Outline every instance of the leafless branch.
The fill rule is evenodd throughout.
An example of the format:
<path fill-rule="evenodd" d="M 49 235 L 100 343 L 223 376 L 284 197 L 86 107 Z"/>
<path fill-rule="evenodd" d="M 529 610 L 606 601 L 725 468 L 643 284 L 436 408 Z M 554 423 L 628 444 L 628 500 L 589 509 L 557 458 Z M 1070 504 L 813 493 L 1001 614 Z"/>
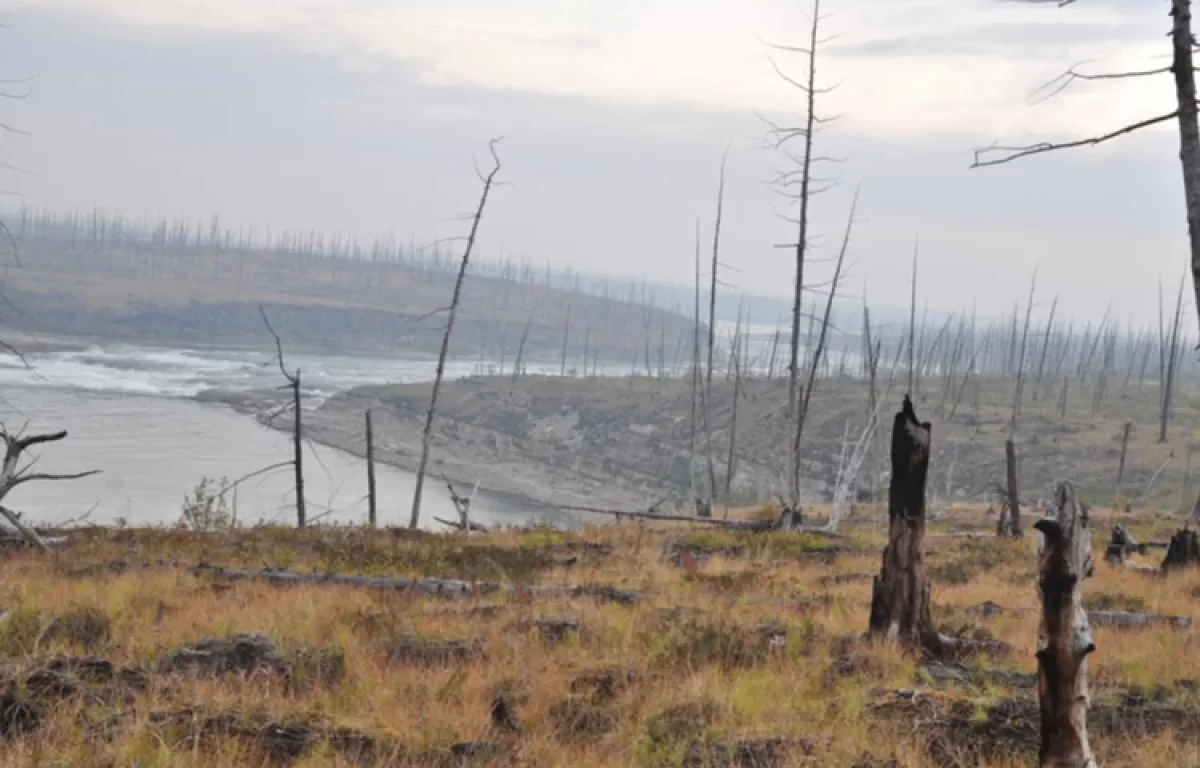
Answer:
<path fill-rule="evenodd" d="M 282 346 L 282 342 L 280 337 L 271 324 L 263 306 L 259 304 L 260 313 L 265 325 L 275 341 L 277 352 L 277 360 L 281 373 L 284 377 L 291 385 L 295 385 L 296 381 L 295 375 L 288 372 L 285 367 Z"/>
<path fill-rule="evenodd" d="M 1144 128 L 1178 118 L 1178 111 L 1135 123 L 1103 135 L 1064 143 L 1042 143 L 1018 147 L 1001 146 L 995 145 L 974 151 L 974 161 L 970 168 L 978 168 L 999 165 L 1030 156 L 1055 151 L 1097 145 Z M 984 159 L 987 153 L 1006 153 L 1000 158 L 990 160 Z"/>
<path fill-rule="evenodd" d="M 1077 81 L 1097 81 L 1126 79 L 1168 74 L 1172 69 L 1168 66 L 1150 70 L 1132 71 L 1109 73 L 1081 73 L 1076 68 L 1089 62 L 1080 62 L 1033 91 L 1029 96 L 1034 104 L 1040 104 L 1061 93 Z"/>

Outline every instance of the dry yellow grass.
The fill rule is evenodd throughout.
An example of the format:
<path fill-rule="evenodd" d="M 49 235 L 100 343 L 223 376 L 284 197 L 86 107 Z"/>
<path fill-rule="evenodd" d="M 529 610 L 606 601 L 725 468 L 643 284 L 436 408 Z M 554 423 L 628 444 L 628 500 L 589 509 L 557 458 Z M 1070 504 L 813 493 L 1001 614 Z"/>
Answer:
<path fill-rule="evenodd" d="M 799 534 L 760 536 L 656 525 L 601 526 L 570 534 L 542 530 L 439 536 L 393 532 L 248 530 L 224 534 L 95 530 L 75 534 L 56 559 L 30 552 L 8 554 L 0 564 L 0 650 L 9 697 L 0 701 L 0 765 L 180 766 L 518 765 L 537 766 L 808 765 L 846 766 L 1027 765 L 1035 757 L 1026 744 L 989 756 L 988 707 L 1007 700 L 1034 702 L 1033 689 L 934 682 L 915 657 L 895 647 L 844 644 L 866 626 L 871 583 L 827 577 L 877 571 L 882 540 L 871 523 L 855 522 L 839 543 L 850 551 L 829 556 L 827 539 Z M 1097 630 L 1092 667 L 1094 701 L 1131 717 L 1149 717 L 1130 701 L 1131 688 L 1190 718 L 1191 728 L 1155 729 L 1134 739 L 1122 730 L 1093 726 L 1094 745 L 1103 765 L 1165 767 L 1200 763 L 1200 702 L 1190 681 L 1200 680 L 1200 634 L 1160 626 L 1138 631 Z M 1037 624 L 1035 539 L 1015 542 L 933 536 L 928 540 L 938 622 L 990 633 L 1015 647 L 1012 657 L 969 661 L 971 667 L 1033 672 Z M 415 576 L 440 576 L 528 584 L 607 584 L 642 591 L 646 598 L 632 606 L 579 597 L 529 597 L 520 590 L 449 599 L 322 585 L 279 587 L 259 581 L 226 583 L 193 575 L 185 566 L 202 560 L 221 565 Z M 274 673 L 199 675 L 161 670 L 161 660 L 182 645 L 241 632 L 267 633 L 286 656 L 301 648 L 321 649 L 345 660 L 341 675 L 288 680 Z M 1157 579 L 1111 569 L 1098 560 L 1108 518 L 1096 514 L 1097 573 L 1084 587 L 1091 600 L 1189 616 L 1200 592 L 1200 573 Z M 80 684 L 73 695 L 46 696 L 27 677 L 55 657 L 86 654 L 147 671 L 144 690 L 118 683 Z M 409 638 L 482 640 L 482 656 L 416 661 L 397 650 Z M 763 763 L 747 762 L 721 744 L 752 739 L 781 739 L 788 750 Z M 581 627 L 558 642 L 531 625 L 537 618 L 576 617 Z M 261 729 L 267 722 L 309 729 L 308 740 L 285 756 L 280 735 Z M 496 730 L 489 712 L 501 694 L 512 704 L 521 731 Z M 450 757 L 451 744 L 490 742 L 502 751 L 492 760 Z M 983 525 L 981 509 L 950 511 L 944 525 Z M 22 731 L 12 727 L 17 706 L 39 707 L 42 718 Z M 370 755 L 354 755 L 344 728 L 374 739 Z M 1143 538 L 1157 538 L 1172 525 L 1164 519 L 1134 526 Z M 79 569 L 117 559 L 149 566 L 118 571 Z M 940 730 L 928 713 L 959 716 L 961 731 Z M 990 600 L 1006 611 L 985 619 L 969 609 Z M 609 671 L 612 690 L 579 681 Z M 995 743 L 1002 741 L 1001 726 L 1036 733 L 1035 723 L 996 725 Z M 897 689 L 919 690 L 915 703 L 897 699 Z M 225 713 L 239 727 L 213 725 Z"/>

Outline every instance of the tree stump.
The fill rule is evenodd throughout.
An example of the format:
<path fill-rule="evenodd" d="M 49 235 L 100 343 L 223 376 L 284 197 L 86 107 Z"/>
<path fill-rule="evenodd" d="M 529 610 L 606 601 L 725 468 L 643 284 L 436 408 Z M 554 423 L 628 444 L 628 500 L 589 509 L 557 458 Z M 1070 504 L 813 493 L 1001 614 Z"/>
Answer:
<path fill-rule="evenodd" d="M 1196 532 L 1186 528 L 1179 531 L 1170 539 L 1166 556 L 1162 565 L 1163 571 L 1168 571 L 1181 568 L 1200 566 L 1200 538 Z"/>
<path fill-rule="evenodd" d="M 926 577 L 924 556 L 925 512 L 925 491 L 931 445 L 931 423 L 918 421 L 910 398 L 906 396 L 901 410 L 894 417 L 891 451 L 891 476 L 889 492 L 889 538 L 883 554 L 881 572 L 874 578 L 868 635 L 940 651 L 941 641 L 932 621 L 929 584 Z"/>
<path fill-rule="evenodd" d="M 1118 566 L 1123 565 L 1127 557 L 1142 550 L 1142 549 L 1136 540 L 1122 525 L 1118 524 L 1112 527 L 1111 537 L 1105 552 L 1105 561 L 1111 565 Z"/>
<path fill-rule="evenodd" d="M 1087 657 L 1095 650 L 1087 613 L 1083 606 L 1081 583 L 1092 571 L 1088 515 L 1077 502 L 1074 487 L 1064 482 L 1056 492 L 1056 507 L 1052 514 L 1038 521 L 1034 526 L 1044 537 L 1044 548 L 1039 560 L 1039 587 L 1042 609 L 1037 656 L 1039 671 L 1039 698 L 1041 713 L 1041 742 L 1039 761 L 1041 768 L 1096 768 L 1097 764 L 1090 748 L 1087 729 L 1088 690 L 1087 679 Z"/>

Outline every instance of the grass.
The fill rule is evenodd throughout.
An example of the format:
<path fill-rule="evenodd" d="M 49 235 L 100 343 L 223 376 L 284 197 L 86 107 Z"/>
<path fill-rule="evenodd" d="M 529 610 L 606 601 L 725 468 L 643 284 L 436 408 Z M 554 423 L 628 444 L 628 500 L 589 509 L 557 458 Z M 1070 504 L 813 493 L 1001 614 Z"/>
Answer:
<path fill-rule="evenodd" d="M 801 535 L 753 536 L 692 528 L 628 524 L 591 528 L 567 534 L 546 529 L 446 536 L 387 531 L 247 529 L 225 534 L 93 529 L 74 533 L 56 558 L 24 550 L 0 559 L 0 765 L 180 766 L 523 765 L 531 766 L 832 765 L 880 766 L 973 765 L 1008 768 L 1036 762 L 1036 691 L 992 680 L 962 684 L 937 682 L 913 655 L 895 647 L 852 642 L 866 627 L 871 585 L 867 580 L 831 581 L 824 576 L 877 571 L 882 542 L 869 525 L 852 525 L 834 555 L 826 538 Z M 1091 669 L 1094 704 L 1093 746 L 1105 766 L 1175 766 L 1200 762 L 1200 694 L 1189 681 L 1200 680 L 1200 630 L 1158 626 L 1136 631 L 1096 630 Z M 970 670 L 1036 671 L 1036 543 L 938 537 L 945 526 L 989 525 L 977 509 L 968 508 L 935 525 L 929 543 L 936 622 L 959 633 L 983 632 L 1014 645 L 1014 656 L 973 661 Z M 222 583 L 195 576 L 184 566 L 201 561 L 232 566 L 284 565 L 302 571 L 486 578 L 510 584 L 609 584 L 645 593 L 633 607 L 581 597 L 530 597 L 518 590 L 451 600 L 331 586 L 278 587 L 259 582 Z M 1091 604 L 1191 615 L 1200 572 L 1162 579 L 1111 569 L 1098 557 L 1109 519 L 1095 512 L 1096 575 L 1084 585 Z M 199 640 L 239 633 L 265 633 L 276 645 L 273 664 L 219 675 L 171 668 L 172 653 Z M 1127 725 L 1103 725 L 1133 696 L 1182 719 L 1132 735 Z M 103 657 L 116 671 L 95 681 L 55 658 Z M 1134 525 L 1143 541 L 1169 533 L 1171 521 L 1150 518 Z M 579 629 L 546 633 L 536 622 L 547 617 L 574 617 Z M 680 545 L 701 554 L 682 566 L 671 562 Z M 1033 713 L 1032 725 L 1013 715 L 997 726 L 999 711 Z M 501 697 L 509 718 L 497 726 L 492 715 Z M 89 568 L 116 560 L 149 567 Z M 1002 606 L 998 615 L 976 610 L 986 600 Z M 920 691 L 910 702 L 895 695 L 900 688 Z M 1128 722 L 1158 722 L 1140 710 Z M 968 574 L 947 578 L 951 565 Z"/>

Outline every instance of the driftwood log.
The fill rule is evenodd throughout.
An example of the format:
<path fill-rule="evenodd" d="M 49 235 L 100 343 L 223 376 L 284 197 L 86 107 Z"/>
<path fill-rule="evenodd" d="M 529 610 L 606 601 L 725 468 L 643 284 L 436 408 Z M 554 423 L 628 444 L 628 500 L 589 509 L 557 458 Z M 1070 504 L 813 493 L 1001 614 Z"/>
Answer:
<path fill-rule="evenodd" d="M 1096 768 L 1096 762 L 1090 747 L 1087 726 L 1088 695 L 1087 658 L 1095 649 L 1087 613 L 1083 606 L 1081 584 L 1092 572 L 1088 517 L 1077 501 L 1074 486 L 1063 483 L 1056 492 L 1056 508 L 1052 514 L 1036 522 L 1035 527 L 1043 535 L 1044 545 L 1039 560 L 1039 588 L 1042 606 L 1037 656 L 1039 672 L 1039 699 L 1041 714 L 1041 742 L 1039 759 L 1041 768 Z"/>

